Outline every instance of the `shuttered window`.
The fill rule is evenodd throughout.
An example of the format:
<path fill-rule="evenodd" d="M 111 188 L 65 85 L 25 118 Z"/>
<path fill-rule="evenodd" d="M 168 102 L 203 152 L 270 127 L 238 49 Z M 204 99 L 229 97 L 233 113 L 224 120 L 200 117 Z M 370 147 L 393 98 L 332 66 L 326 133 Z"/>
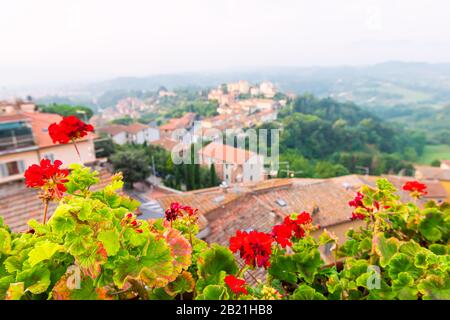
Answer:
<path fill-rule="evenodd" d="M 0 173 L 1 177 L 6 177 L 14 175 L 21 174 L 25 171 L 25 164 L 23 160 L 19 160 L 17 161 L 13 161 L 5 163 L 0 164 Z"/>

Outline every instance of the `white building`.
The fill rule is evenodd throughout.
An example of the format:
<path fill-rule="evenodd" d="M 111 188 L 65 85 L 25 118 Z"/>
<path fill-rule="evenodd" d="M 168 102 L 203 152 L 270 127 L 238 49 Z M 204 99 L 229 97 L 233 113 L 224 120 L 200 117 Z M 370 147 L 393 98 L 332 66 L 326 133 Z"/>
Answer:
<path fill-rule="evenodd" d="M 242 182 L 256 182 L 264 180 L 264 157 L 253 152 L 237 148 L 217 142 L 213 142 L 199 150 L 199 157 L 202 164 L 208 166 L 214 164 L 218 176 L 229 185 Z"/>
<path fill-rule="evenodd" d="M 99 129 L 99 131 L 105 133 L 112 139 L 114 143 L 122 145 L 122 144 L 129 143 L 144 144 L 145 142 L 150 143 L 160 139 L 159 129 L 157 127 L 153 127 L 143 124 L 139 123 L 135 123 L 127 126 L 123 125 L 113 125 L 105 127 Z"/>
<path fill-rule="evenodd" d="M 272 82 L 268 81 L 263 81 L 260 85 L 259 90 L 260 88 L 260 91 L 265 97 L 270 98 L 274 97 L 276 93 L 276 89 L 274 84 Z"/>

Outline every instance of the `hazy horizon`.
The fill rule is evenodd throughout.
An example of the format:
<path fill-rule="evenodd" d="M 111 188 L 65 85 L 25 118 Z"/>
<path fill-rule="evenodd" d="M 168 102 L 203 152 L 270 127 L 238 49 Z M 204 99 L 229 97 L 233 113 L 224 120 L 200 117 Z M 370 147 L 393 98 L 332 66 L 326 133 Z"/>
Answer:
<path fill-rule="evenodd" d="M 434 1 L 432 6 L 426 1 L 383 0 L 359 1 L 260 1 L 208 0 L 130 1 L 82 0 L 76 2 L 49 0 L 32 1 L 19 0 L 0 3 L 0 37 L 2 44 L 0 59 L 0 87 L 11 87 L 31 85 L 52 85 L 99 81 L 119 77 L 139 77 L 163 74 L 227 72 L 237 70 L 277 67 L 342 66 L 361 66 L 393 61 L 439 63 L 450 62 L 450 22 L 447 18 L 450 3 L 442 0 Z"/>

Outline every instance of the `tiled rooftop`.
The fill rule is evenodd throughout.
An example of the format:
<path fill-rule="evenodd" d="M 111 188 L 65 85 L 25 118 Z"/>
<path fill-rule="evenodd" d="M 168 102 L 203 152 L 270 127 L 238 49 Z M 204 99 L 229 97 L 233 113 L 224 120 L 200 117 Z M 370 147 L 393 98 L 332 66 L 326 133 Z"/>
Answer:
<path fill-rule="evenodd" d="M 0 186 L 0 214 L 3 218 L 5 223 L 14 231 L 22 231 L 27 230 L 27 222 L 31 219 L 36 219 L 37 221 L 41 221 L 43 213 L 43 205 L 41 200 L 37 197 L 38 191 L 34 189 L 26 188 L 22 181 L 21 181 Z M 111 174 L 107 169 L 99 169 L 99 176 L 100 182 L 93 187 L 92 190 L 99 190 L 106 186 L 110 182 Z M 49 208 L 49 217 L 57 207 L 57 203 L 50 203 Z"/>

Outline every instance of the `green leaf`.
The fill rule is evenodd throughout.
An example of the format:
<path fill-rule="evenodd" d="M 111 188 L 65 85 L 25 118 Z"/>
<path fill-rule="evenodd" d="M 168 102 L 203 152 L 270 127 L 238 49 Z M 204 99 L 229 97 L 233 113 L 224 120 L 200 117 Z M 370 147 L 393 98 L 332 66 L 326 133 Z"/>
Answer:
<path fill-rule="evenodd" d="M 201 294 L 197 296 L 196 300 L 228 300 L 229 296 L 225 287 L 221 285 L 209 285 L 207 286 L 206 286 Z"/>
<path fill-rule="evenodd" d="M 33 266 L 42 261 L 50 259 L 55 253 L 62 250 L 62 246 L 58 244 L 45 240 L 46 241 L 39 242 L 34 246 L 36 247 L 29 252 L 29 257 L 28 262 L 29 262 L 31 266 Z"/>
<path fill-rule="evenodd" d="M 111 230 L 109 231 L 101 231 L 98 235 L 98 240 L 101 241 L 104 247 L 107 252 L 108 256 L 112 256 L 116 255 L 120 248 L 119 236 L 118 232 L 114 231 L 115 230 Z"/>
<path fill-rule="evenodd" d="M 18 281 L 24 281 L 26 289 L 25 291 L 29 291 L 34 294 L 40 294 L 46 292 L 51 282 L 50 277 L 51 275 L 49 270 L 45 266 L 40 268 L 36 268 L 28 269 L 18 273 L 17 278 Z"/>
<path fill-rule="evenodd" d="M 172 256 L 170 248 L 164 239 L 158 238 L 154 235 L 150 234 L 149 237 L 149 244 L 146 255 L 138 257 L 131 256 L 121 257 L 117 262 L 117 266 L 114 270 L 113 280 L 119 288 L 123 288 L 123 286 L 128 279 L 135 279 L 143 281 L 148 287 L 162 287 L 166 285 L 177 278 L 177 274 L 174 270 L 174 257 Z"/>
<path fill-rule="evenodd" d="M 412 240 L 409 241 L 401 244 L 399 248 L 399 252 L 407 254 L 409 256 L 414 257 L 421 249 L 420 245 L 414 241 Z"/>
<path fill-rule="evenodd" d="M 368 271 L 369 264 L 367 260 L 361 259 L 348 258 L 345 263 L 344 268 L 345 269 L 341 272 L 343 276 L 347 278 L 348 279 L 352 279 L 352 280 L 357 278 Z"/>
<path fill-rule="evenodd" d="M 87 190 L 91 186 L 99 182 L 98 175 L 98 171 L 93 171 L 88 167 L 83 167 L 82 165 L 73 163 L 69 165 L 71 172 L 67 178 L 68 182 L 64 184 L 67 190 L 67 193 L 71 194 L 75 194 L 77 190 L 82 191 Z"/>
<path fill-rule="evenodd" d="M 449 253 L 449 247 L 444 245 L 438 244 L 432 244 L 429 246 L 429 250 L 433 252 L 434 254 L 439 255 L 448 255 Z"/>
<path fill-rule="evenodd" d="M 92 219 L 93 207 L 91 203 L 87 201 L 83 201 L 80 209 L 78 213 L 78 219 L 82 221 L 86 221 Z"/>
<path fill-rule="evenodd" d="M 9 254 L 11 250 L 11 237 L 10 233 L 6 230 L 2 228 L 0 228 L 0 254 L 4 253 L 5 254 Z"/>
<path fill-rule="evenodd" d="M 389 275 L 392 279 L 396 279 L 401 272 L 410 272 L 410 276 L 414 276 L 415 279 L 418 275 L 418 271 L 414 266 L 412 262 L 412 258 L 409 258 L 406 254 L 400 253 L 396 253 L 391 259 L 389 264 L 388 271 Z"/>
<path fill-rule="evenodd" d="M 75 221 L 72 217 L 68 216 L 54 216 L 50 222 L 51 228 L 52 226 L 52 231 L 59 234 L 64 234 L 75 230 L 76 225 Z"/>
<path fill-rule="evenodd" d="M 418 292 L 417 288 L 414 285 L 414 278 L 407 272 L 401 272 L 400 274 L 399 272 L 397 279 L 393 280 L 392 284 L 392 288 L 394 292 L 396 292 L 397 297 L 401 300 L 417 300 L 417 296 Z"/>
<path fill-rule="evenodd" d="M 180 293 L 188 292 L 192 292 L 195 286 L 195 281 L 191 273 L 186 271 L 183 271 L 177 278 L 176 280 L 172 282 L 165 288 L 166 292 L 173 296 Z"/>
<path fill-rule="evenodd" d="M 376 252 L 380 257 L 380 266 L 385 267 L 389 264 L 390 260 L 393 256 L 398 250 L 400 244 L 399 240 L 395 238 L 391 238 L 387 239 L 385 238 L 383 233 L 379 233 L 374 236 L 374 240 L 376 244 Z"/>
<path fill-rule="evenodd" d="M 228 248 L 221 246 L 217 244 L 212 244 L 210 249 L 208 249 L 201 253 L 198 257 L 197 263 L 198 269 L 198 276 L 206 280 L 210 283 L 217 283 L 219 280 L 222 272 L 225 272 L 227 274 L 236 274 L 238 271 L 238 267 L 234 257 L 232 253 Z"/>
<path fill-rule="evenodd" d="M 423 252 L 418 252 L 414 258 L 414 265 L 419 268 L 425 269 L 428 268 L 428 263 L 427 259 L 428 255 L 427 254 Z"/>
<path fill-rule="evenodd" d="M 350 239 L 346 241 L 345 240 L 344 244 L 339 247 L 338 251 L 338 255 L 341 257 L 350 257 L 355 256 L 358 254 L 359 250 L 359 241 L 358 241 L 354 239 Z"/>
<path fill-rule="evenodd" d="M 88 226 L 82 225 L 74 231 L 66 235 L 64 246 L 69 253 L 75 256 L 83 254 L 92 243 L 93 230 Z"/>
<path fill-rule="evenodd" d="M 294 263 L 295 261 L 296 268 L 301 278 L 303 278 L 306 282 L 311 283 L 314 281 L 314 278 L 317 273 L 319 269 L 323 264 L 323 260 L 321 259 L 320 252 L 315 249 L 308 252 L 300 252 L 293 255 Z"/>
<path fill-rule="evenodd" d="M 291 299 L 296 300 L 326 300 L 325 296 L 319 292 L 318 292 L 313 288 L 305 284 L 302 284 L 294 291 L 291 297 Z"/>
<path fill-rule="evenodd" d="M 417 287 L 419 291 L 422 295 L 422 299 L 427 300 L 450 300 L 450 280 L 447 278 L 445 279 L 436 275 L 429 275 L 418 283 Z"/>
<path fill-rule="evenodd" d="M 293 284 L 297 283 L 298 278 L 296 274 L 297 268 L 294 259 L 292 255 L 272 255 L 271 259 L 271 263 L 268 271 L 271 276 L 276 279 L 283 280 L 289 282 Z"/>
<path fill-rule="evenodd" d="M 442 236 L 448 232 L 447 228 L 445 227 L 445 223 L 444 219 L 442 215 L 438 209 L 427 209 L 423 211 L 426 215 L 425 219 L 422 220 L 419 225 L 419 231 L 427 240 L 432 241 L 439 241 L 442 237 Z"/>

